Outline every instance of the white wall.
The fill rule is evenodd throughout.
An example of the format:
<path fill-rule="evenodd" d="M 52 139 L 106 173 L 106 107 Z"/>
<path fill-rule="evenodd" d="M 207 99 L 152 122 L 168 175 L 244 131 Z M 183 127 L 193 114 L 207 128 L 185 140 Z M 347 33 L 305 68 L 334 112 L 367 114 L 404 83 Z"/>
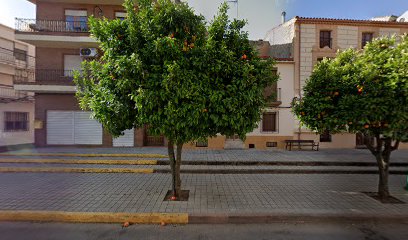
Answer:
<path fill-rule="evenodd" d="M 282 104 L 277 108 L 268 108 L 267 111 L 270 112 L 278 112 L 278 131 L 274 133 L 264 133 L 261 131 L 262 125 L 262 121 L 258 126 L 253 132 L 246 135 L 249 136 L 293 136 L 293 127 L 295 123 L 293 115 L 289 107 L 294 96 L 294 62 L 278 62 L 276 66 L 279 74 L 280 78 L 277 84 L 278 89 L 281 88 L 281 98 Z"/>
<path fill-rule="evenodd" d="M 0 102 L 0 146 L 14 145 L 32 143 L 34 142 L 34 101 L 9 101 L 9 94 L 14 90 L 7 90 L 7 95 L 2 96 L 8 99 Z M 12 51 L 16 48 L 27 51 L 27 55 L 31 56 L 35 56 L 35 47 L 19 41 L 15 41 L 14 29 L 5 26 L 0 24 L 0 47 L 8 49 Z M 4 112 L 8 111 L 13 112 L 29 112 L 29 131 L 8 132 L 4 132 Z M 16 62 L 12 62 L 0 63 L 0 84 L 11 86 L 13 85 L 13 76 L 15 73 Z M 33 60 L 30 64 L 34 67 L 34 63 Z"/>
<path fill-rule="evenodd" d="M 34 142 L 34 103 L 9 103 L 5 104 L 0 102 L 0 146 L 14 145 L 32 143 Z M 4 132 L 4 112 L 8 111 L 17 112 L 29 112 L 29 131 L 9 132 Z"/>

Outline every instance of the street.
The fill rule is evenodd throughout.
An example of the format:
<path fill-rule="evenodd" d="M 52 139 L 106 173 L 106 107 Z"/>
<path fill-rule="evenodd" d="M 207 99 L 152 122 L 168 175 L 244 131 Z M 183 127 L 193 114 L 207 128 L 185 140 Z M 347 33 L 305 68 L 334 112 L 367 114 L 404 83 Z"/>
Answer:
<path fill-rule="evenodd" d="M 230 239 L 238 240 L 249 239 L 272 239 L 277 240 L 281 239 L 288 240 L 308 239 L 341 240 L 345 239 L 350 240 L 358 239 L 371 240 L 399 240 L 408 239 L 408 226 L 403 224 L 391 224 L 393 225 L 363 223 L 359 224 L 345 223 L 305 223 L 293 224 L 295 223 L 258 224 L 198 225 L 169 225 L 165 226 L 155 225 L 132 225 L 127 228 L 123 228 L 118 224 L 74 224 L 52 223 L 26 223 L 5 222 L 0 224 L 1 240 L 12 240 L 37 239 L 46 240 L 57 239 L 62 240 L 66 239 L 85 240 L 89 240 L 93 239 L 104 240 L 113 239 L 118 240 L 133 239 L 137 240 L 148 239 L 175 239 L 179 240 L 186 239 L 193 240 Z"/>

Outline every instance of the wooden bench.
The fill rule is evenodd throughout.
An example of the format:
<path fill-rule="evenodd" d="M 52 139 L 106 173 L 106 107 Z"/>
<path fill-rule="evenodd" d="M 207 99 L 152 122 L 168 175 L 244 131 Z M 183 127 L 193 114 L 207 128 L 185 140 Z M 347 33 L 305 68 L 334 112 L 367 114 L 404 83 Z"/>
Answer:
<path fill-rule="evenodd" d="M 309 146 L 313 149 L 312 150 L 318 151 L 319 149 L 319 143 L 314 141 L 315 140 L 285 140 L 286 145 L 285 148 L 287 150 L 291 151 L 293 146 L 298 146 L 299 151 L 300 150 L 302 146 Z"/>

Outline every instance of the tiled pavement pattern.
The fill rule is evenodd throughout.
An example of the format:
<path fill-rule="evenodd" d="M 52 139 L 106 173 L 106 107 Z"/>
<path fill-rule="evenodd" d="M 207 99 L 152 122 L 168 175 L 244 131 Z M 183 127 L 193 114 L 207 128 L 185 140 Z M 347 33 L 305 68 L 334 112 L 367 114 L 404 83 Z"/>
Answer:
<path fill-rule="evenodd" d="M 190 190 L 190 199 L 186 202 L 164 202 L 163 198 L 170 188 L 171 176 L 167 174 L 102 174 L 52 173 L 1 173 L 0 178 L 0 210 L 42 210 L 67 211 L 122 212 L 185 212 L 198 214 L 221 213 L 234 213 L 238 214 L 253 213 L 276 214 L 280 213 L 319 214 L 348 214 L 357 213 L 387 215 L 408 215 L 408 204 L 382 204 L 359 192 L 376 190 L 377 175 L 337 175 L 265 174 L 249 175 L 237 174 L 233 175 L 225 174 L 212 175 L 208 174 L 182 174 L 182 181 L 183 189 Z M 391 193 L 401 200 L 408 202 L 408 192 L 402 189 L 405 183 L 405 176 L 392 175 L 390 179 Z"/>
<path fill-rule="evenodd" d="M 224 161 L 340 161 L 375 162 L 374 156 L 367 149 L 322 149 L 319 151 L 296 151 L 274 150 L 261 150 L 252 149 L 248 150 L 184 150 L 182 158 L 184 160 Z M 31 152 L 34 153 L 50 153 L 54 152 L 61 153 L 133 153 L 156 154 L 163 154 L 167 155 L 167 148 L 163 147 L 146 147 L 142 148 L 44 148 L 28 149 L 10 152 L 11 153 Z M 408 162 L 408 150 L 397 150 L 392 153 L 391 158 L 391 162 Z M 20 158 L 66 158 L 68 157 L 41 156 L 27 157 L 29 156 L 20 156 Z M 148 159 L 167 160 L 164 158 L 150 158 Z M 69 157 L 69 159 L 81 159 L 77 157 Z M 0 158 L 11 158 L 8 156 L 0 156 Z M 136 159 L 130 158 L 120 157 L 119 159 Z M 99 159 L 105 159 L 102 157 L 96 157 Z"/>
<path fill-rule="evenodd" d="M 298 169 L 305 170 L 378 170 L 377 166 L 276 166 L 254 165 L 182 165 L 180 169 L 185 170 L 250 170 L 273 170 L 277 169 L 294 170 Z M 0 167 L 42 168 L 130 168 L 134 169 L 143 168 L 151 168 L 155 170 L 170 170 L 170 165 L 115 165 L 93 164 L 59 164 L 37 163 L 0 163 Z M 408 167 L 390 167 L 390 170 L 405 171 L 408 173 Z"/>

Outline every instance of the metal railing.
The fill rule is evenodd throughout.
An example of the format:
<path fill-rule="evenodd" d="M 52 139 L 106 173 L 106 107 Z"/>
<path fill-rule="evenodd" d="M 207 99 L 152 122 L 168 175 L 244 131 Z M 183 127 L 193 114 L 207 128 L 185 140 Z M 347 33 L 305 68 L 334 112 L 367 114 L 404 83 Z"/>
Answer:
<path fill-rule="evenodd" d="M 15 52 L 16 51 L 5 48 L 0 47 L 0 63 L 7 64 L 17 67 L 22 68 L 34 68 L 35 66 L 35 57 L 29 55 L 25 55 L 25 60 L 17 59 L 15 56 Z"/>
<path fill-rule="evenodd" d="M 30 19 L 16 18 L 16 31 L 25 32 L 68 32 L 85 33 L 89 31 L 88 25 L 87 21 L 75 21 L 53 20 L 48 20 Z"/>
<path fill-rule="evenodd" d="M 73 76 L 74 74 L 74 70 L 52 69 L 36 69 L 35 71 L 33 70 L 25 70 L 17 71 L 16 69 L 16 73 L 14 77 L 14 83 L 40 82 L 52 84 L 72 84 Z"/>
<path fill-rule="evenodd" d="M 15 100 L 28 97 L 28 94 L 25 92 L 23 92 L 15 90 L 14 89 L 12 86 L 0 84 L 0 100 Z"/>
<path fill-rule="evenodd" d="M 15 74 L 13 77 L 14 84 L 15 83 L 24 83 L 35 82 L 35 70 L 29 69 L 15 69 Z"/>

